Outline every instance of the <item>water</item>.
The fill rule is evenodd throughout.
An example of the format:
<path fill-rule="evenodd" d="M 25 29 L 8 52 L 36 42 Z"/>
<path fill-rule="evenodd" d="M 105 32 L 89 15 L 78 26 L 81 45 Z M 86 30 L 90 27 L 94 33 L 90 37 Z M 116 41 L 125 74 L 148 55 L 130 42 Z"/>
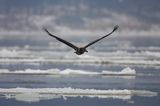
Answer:
<path fill-rule="evenodd" d="M 126 106 L 130 105 L 135 106 L 152 106 L 150 105 L 157 106 L 160 104 L 160 95 L 159 97 L 160 89 L 160 48 L 159 37 L 154 38 L 150 37 L 126 38 L 112 38 L 106 39 L 88 48 L 89 53 L 79 56 L 76 55 L 73 50 L 66 46 L 60 43 L 53 39 L 21 38 L 3 37 L 5 38 L 0 38 L 0 106 L 7 106 L 34 105 L 49 106 L 58 105 L 63 106 L 82 105 L 86 106 L 90 105 L 97 106 L 104 106 L 108 105 L 113 106 Z M 78 45 L 83 45 L 95 38 L 80 39 L 76 37 L 71 38 L 65 38 Z"/>

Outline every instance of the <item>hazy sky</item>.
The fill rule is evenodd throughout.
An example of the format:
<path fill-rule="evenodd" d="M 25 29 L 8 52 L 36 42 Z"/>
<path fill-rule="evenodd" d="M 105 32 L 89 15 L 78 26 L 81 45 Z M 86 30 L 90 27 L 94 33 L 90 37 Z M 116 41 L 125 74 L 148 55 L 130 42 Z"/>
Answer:
<path fill-rule="evenodd" d="M 24 35 L 22 36 L 29 35 L 37 35 L 43 33 L 42 26 L 47 27 L 52 33 L 59 34 L 67 36 L 72 35 L 77 36 L 81 35 L 86 36 L 94 36 L 107 33 L 112 30 L 115 25 L 119 25 L 120 27 L 119 31 L 115 34 L 119 34 L 125 36 L 160 36 L 160 0 L 0 0 L 0 36 L 7 35 Z"/>

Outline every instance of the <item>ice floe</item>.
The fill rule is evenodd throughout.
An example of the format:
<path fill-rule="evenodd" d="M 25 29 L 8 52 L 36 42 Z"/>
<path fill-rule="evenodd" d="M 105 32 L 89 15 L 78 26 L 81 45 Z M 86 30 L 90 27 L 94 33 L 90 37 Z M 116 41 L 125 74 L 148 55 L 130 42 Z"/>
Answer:
<path fill-rule="evenodd" d="M 7 69 L 2 69 L 0 70 L 0 74 L 23 74 L 23 75 L 27 74 L 31 75 L 29 74 L 36 75 L 96 75 L 111 76 L 134 76 L 136 75 L 136 71 L 135 70 L 130 68 L 131 67 L 127 67 L 122 70 L 117 72 L 118 71 L 108 71 L 104 70 L 100 72 L 96 72 L 83 70 L 65 69 L 66 70 L 54 69 L 42 70 L 38 69 L 38 70 L 33 69 L 19 70 L 14 71 L 10 71 Z"/>
<path fill-rule="evenodd" d="M 30 102 L 37 102 L 41 100 L 46 100 L 58 98 L 65 98 L 63 99 L 78 97 L 85 97 L 92 98 L 94 97 L 106 99 L 109 98 L 125 100 L 127 101 L 131 99 L 133 95 L 134 96 L 138 96 L 149 97 L 157 96 L 157 92 L 155 92 L 144 90 L 131 90 L 127 89 L 121 90 L 112 89 L 106 90 L 88 89 L 73 88 L 69 87 L 65 88 L 21 88 L 17 87 L 19 88 L 0 88 L 0 97 L 2 98 L 11 99 L 13 98 L 19 101 Z"/>

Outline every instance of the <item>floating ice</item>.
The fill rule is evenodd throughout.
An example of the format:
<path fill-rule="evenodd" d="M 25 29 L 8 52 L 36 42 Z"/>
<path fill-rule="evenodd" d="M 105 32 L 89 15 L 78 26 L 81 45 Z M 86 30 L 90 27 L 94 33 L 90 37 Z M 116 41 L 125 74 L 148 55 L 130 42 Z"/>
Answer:
<path fill-rule="evenodd" d="M 26 56 L 30 54 L 30 51 L 26 50 L 16 50 L 12 49 L 14 50 L 10 49 L 8 49 L 2 48 L 4 49 L 0 49 L 0 57 L 19 57 Z"/>
<path fill-rule="evenodd" d="M 119 57 L 121 56 L 115 57 L 117 56 L 111 57 L 113 56 L 103 58 L 103 57 L 96 59 L 91 59 L 93 58 L 88 59 L 84 59 L 80 58 L 81 59 L 71 58 L 50 58 L 52 59 L 41 57 L 36 57 L 30 58 L 26 56 L 23 56 L 27 58 L 11 58 L 13 59 L 7 58 L 0 58 L 0 64 L 15 64 L 22 63 L 27 64 L 44 63 L 70 63 L 74 64 L 74 63 L 87 65 L 90 64 L 99 64 L 116 65 L 124 66 L 128 65 L 130 66 L 134 65 L 132 66 L 147 67 L 159 67 L 160 69 L 160 60 L 154 59 L 150 59 L 152 60 L 147 59 L 147 60 L 140 57 L 135 57 L 133 58 L 132 56 L 128 57 Z M 24 57 L 22 56 L 18 55 L 20 56 L 18 57 Z"/>
<path fill-rule="evenodd" d="M 136 71 L 135 70 L 130 68 L 131 67 L 126 67 L 128 68 L 124 68 L 122 71 L 118 72 L 106 71 L 102 71 L 102 74 L 111 75 L 135 75 L 136 73 Z"/>
<path fill-rule="evenodd" d="M 66 55 L 65 51 L 59 51 L 47 48 L 36 47 L 31 49 L 26 49 L 29 47 L 27 46 L 23 48 L 0 48 L 0 64 L 16 64 L 21 63 L 25 64 L 46 63 L 73 63 L 71 64 L 77 63 L 85 65 L 92 64 L 103 64 L 112 65 L 129 66 L 148 67 L 160 68 L 160 53 L 159 49 L 155 51 L 153 48 L 153 50 L 148 48 L 141 48 L 137 49 L 133 52 L 129 52 L 128 49 L 116 50 L 115 50 L 108 52 L 95 52 L 94 50 L 90 50 L 92 51 L 91 54 L 86 54 L 79 56 L 71 54 L 70 51 L 67 51 L 68 54 Z"/>
<path fill-rule="evenodd" d="M 125 68 L 121 71 L 117 72 L 113 71 L 108 71 L 96 72 L 90 71 L 80 70 L 66 69 L 64 70 L 56 69 L 40 70 L 28 69 L 24 70 L 10 71 L 6 69 L 2 69 L 0 70 L 0 74 L 25 74 L 23 75 L 27 74 L 40 75 L 100 75 L 117 76 L 121 75 L 119 76 L 134 76 L 136 75 L 136 71 L 135 70 L 128 67 L 126 68 Z"/>
<path fill-rule="evenodd" d="M 81 89 L 77 88 L 75 89 L 70 87 L 68 88 L 0 88 L 0 97 L 3 97 L 9 99 L 13 98 L 19 101 L 32 102 L 37 102 L 41 100 L 47 100 L 57 98 L 61 98 L 61 97 L 65 98 L 70 97 L 87 97 L 94 98 L 92 97 L 103 98 L 111 98 L 115 99 L 130 100 L 132 96 L 143 96 L 148 97 L 157 96 L 157 93 L 155 92 L 143 90 L 130 90 L 126 89 L 122 90 L 114 90 L 116 89 L 110 90 L 106 90 L 88 89 Z"/>

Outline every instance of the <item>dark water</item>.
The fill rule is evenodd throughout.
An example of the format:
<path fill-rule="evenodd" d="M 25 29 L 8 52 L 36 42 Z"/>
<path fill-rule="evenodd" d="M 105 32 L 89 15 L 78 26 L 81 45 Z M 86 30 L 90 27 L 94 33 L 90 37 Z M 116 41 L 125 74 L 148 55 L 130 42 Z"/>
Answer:
<path fill-rule="evenodd" d="M 73 50 L 55 40 L 42 39 L 6 38 L 1 38 L 0 41 L 0 105 L 2 106 L 39 105 L 44 106 L 42 105 L 49 106 L 53 105 L 64 106 L 81 105 L 86 106 L 90 105 L 95 106 L 107 106 L 105 105 L 114 106 L 126 106 L 130 105 L 137 106 L 159 106 L 160 102 L 160 95 L 159 97 L 160 89 L 160 44 L 159 42 L 160 38 L 143 37 L 139 38 L 128 38 L 114 39 L 104 40 L 88 48 L 89 53 L 79 56 L 75 55 Z M 73 38 L 69 40 L 78 45 L 82 45 L 95 38 L 90 38 L 83 40 Z M 104 94 L 98 94 L 99 90 Z M 123 71 L 123 74 L 118 73 Z M 44 91 L 41 89 L 45 89 Z M 104 93 L 108 92 L 108 94 Z"/>

